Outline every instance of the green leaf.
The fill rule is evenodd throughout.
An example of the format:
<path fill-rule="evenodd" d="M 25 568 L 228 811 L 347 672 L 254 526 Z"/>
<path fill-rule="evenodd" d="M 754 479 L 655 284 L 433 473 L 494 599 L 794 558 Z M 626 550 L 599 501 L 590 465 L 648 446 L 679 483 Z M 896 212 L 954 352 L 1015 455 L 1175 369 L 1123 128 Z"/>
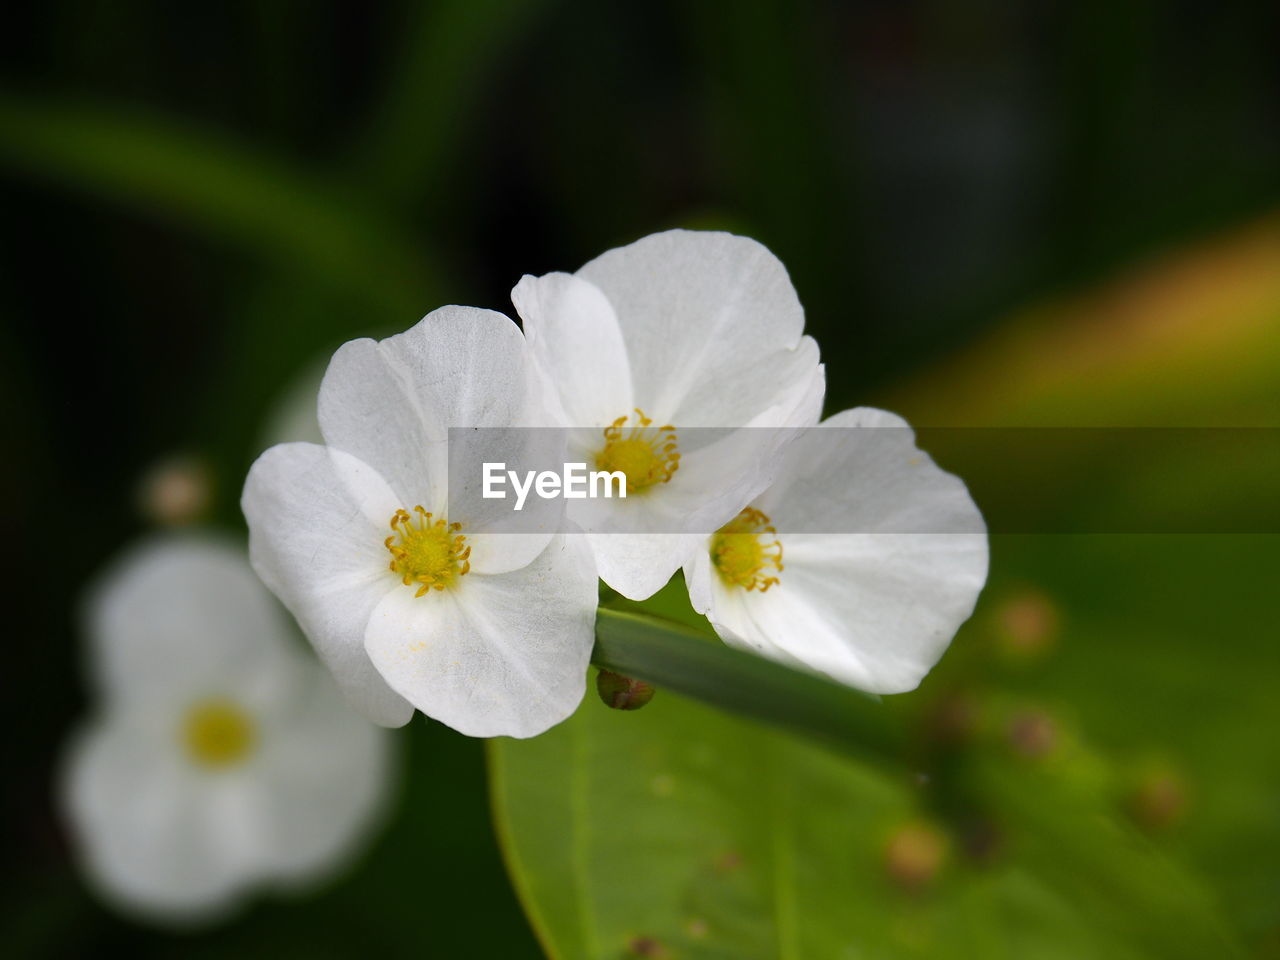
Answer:
<path fill-rule="evenodd" d="M 956 645 L 933 679 L 953 683 L 968 675 L 986 685 L 998 683 L 1055 714 L 1064 724 L 1077 728 L 1116 763 L 1116 798 L 1131 797 L 1144 770 L 1173 770 L 1181 797 L 1170 820 L 1153 825 L 1151 835 L 1213 885 L 1228 916 L 1250 941 L 1266 941 L 1280 926 L 1280 898 L 1276 897 L 1276 864 L 1280 862 L 1280 826 L 1274 798 L 1280 794 L 1280 740 L 1267 732 L 1280 729 L 1280 663 L 1274 639 L 1280 632 L 1274 585 L 1280 537 L 1253 535 L 996 537 L 992 550 L 1001 557 L 973 643 Z M 999 649 L 997 613 L 1033 583 L 1062 619 L 1059 633 L 1039 655 L 991 658 L 984 650 Z M 1206 498 L 1221 497 L 1232 480 L 1226 474 Z"/>
<path fill-rule="evenodd" d="M 1000 723 L 956 758 L 895 732 L 892 711 L 850 690 L 724 646 L 696 628 L 639 613 L 601 608 L 595 663 L 657 684 L 655 700 L 637 714 L 608 710 L 592 696 L 571 720 L 535 740 L 490 743 L 491 792 L 498 831 L 517 890 L 545 948 L 557 958 L 644 956 L 721 957 L 1105 957 L 1237 955 L 1202 886 L 1113 816 L 1111 772 L 1102 760 L 1079 743 L 1046 766 L 1009 752 Z M 895 832 L 922 816 L 946 831 L 953 851 L 974 847 L 974 834 L 999 837 L 1000 854 L 954 855 L 932 884 L 906 882 L 886 867 L 886 845 Z M 675 612 L 669 589 L 654 605 Z"/>
<path fill-rule="evenodd" d="M 565 960 L 643 956 L 702 958 L 974 957 L 993 958 L 1053 957 L 1231 956 L 1193 886 L 1147 849 L 1125 847 L 1128 837 L 1083 801 L 1059 808 L 1052 789 L 993 758 L 984 763 L 979 788 L 999 787 L 1001 823 L 1022 856 L 985 864 L 953 855 L 936 877 L 917 886 L 895 879 L 886 865 L 888 839 L 921 815 L 919 788 L 793 735 L 660 691 L 650 705 L 636 713 L 612 711 L 591 699 L 566 723 L 531 741 L 493 740 L 489 747 L 492 799 L 498 832 L 518 893 L 547 952 Z"/>
<path fill-rule="evenodd" d="M 1030 305 L 954 356 L 873 400 L 900 413 L 915 425 L 1031 426 L 1068 425 L 1276 426 L 1280 421 L 1280 217 L 1274 211 L 1256 221 L 1154 260 L 1142 260 L 1099 287 Z"/>
<path fill-rule="evenodd" d="M 519 893 L 549 954 L 564 958 L 625 956 L 628 946 L 652 938 L 670 951 L 697 950 L 697 957 L 836 956 L 829 948 L 798 952 L 814 942 L 808 918 L 824 879 L 815 888 L 799 880 L 795 870 L 811 871 L 812 864 L 789 827 L 810 828 L 795 817 L 803 796 L 813 797 L 825 774 L 854 776 L 862 807 L 840 823 L 867 838 L 896 803 L 893 787 L 855 768 L 833 767 L 829 756 L 811 747 L 796 753 L 776 733 L 663 692 L 643 712 L 625 715 L 590 702 L 570 721 L 537 740 L 521 743 L 493 741 L 490 748 L 492 790 L 500 833 Z M 802 917 L 808 932 L 796 928 Z"/>

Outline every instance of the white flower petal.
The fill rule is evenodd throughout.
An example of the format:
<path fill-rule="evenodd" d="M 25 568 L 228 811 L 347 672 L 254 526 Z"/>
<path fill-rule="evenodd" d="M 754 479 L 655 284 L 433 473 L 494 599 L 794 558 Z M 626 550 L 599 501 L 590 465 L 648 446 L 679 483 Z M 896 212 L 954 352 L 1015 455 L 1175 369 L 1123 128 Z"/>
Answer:
<path fill-rule="evenodd" d="M 648 492 L 654 501 L 660 501 L 666 511 L 680 518 L 677 529 L 687 533 L 708 534 L 732 519 L 741 509 L 770 485 L 789 446 L 806 432 L 792 426 L 760 427 L 746 429 L 689 431 L 684 437 L 707 445 L 692 447 L 687 443 L 681 447 L 680 467 L 669 482 Z"/>
<path fill-rule="evenodd" d="M 817 342 L 805 335 L 794 351 L 789 352 L 784 358 L 786 366 L 777 375 L 779 391 L 774 403 L 751 420 L 746 426 L 754 428 L 808 428 L 820 422 L 825 394 L 825 366 L 820 363 Z"/>
<path fill-rule="evenodd" d="M 683 575 L 691 606 L 696 612 L 709 617 L 716 601 L 712 592 L 717 577 L 710 553 L 712 542 L 712 537 L 704 537 L 683 565 Z"/>
<path fill-rule="evenodd" d="M 905 420 L 891 413 L 870 408 L 857 408 L 834 415 L 798 437 L 775 474 L 772 486 L 754 504 L 771 517 L 779 530 L 813 532 L 823 531 L 948 533 L 985 532 L 985 525 L 962 480 L 938 468 L 927 454 L 915 447 L 914 434 Z"/>
<path fill-rule="evenodd" d="M 324 669 L 292 647 L 282 613 L 251 571 L 244 553 L 211 538 L 188 535 L 147 542 L 129 553 L 101 583 L 88 609 L 107 696 L 95 721 L 72 740 L 60 775 L 59 794 L 78 854 L 92 883 L 104 897 L 127 911 L 178 924 L 210 921 L 230 909 L 248 889 L 270 881 L 297 881 L 334 864 L 366 826 L 386 790 L 386 734 L 347 709 Z M 263 478 L 292 458 L 325 462 L 329 490 L 347 490 L 355 509 L 391 495 L 367 467 L 346 455 L 299 443 L 265 454 Z M 219 723 L 239 718 L 246 736 L 220 741 Z M 294 470 L 298 493 L 313 494 L 303 476 Z M 257 497 L 258 508 L 272 508 L 271 497 Z"/>
<path fill-rule="evenodd" d="M 240 815 L 246 795 L 243 777 L 213 782 L 183 762 L 157 735 L 156 729 L 142 729 L 138 717 L 120 717 L 83 733 L 73 742 L 63 780 L 63 800 L 87 873 L 104 896 L 127 909 L 178 921 L 203 920 L 230 907 L 256 868 L 252 842 L 247 844 Z"/>
<path fill-rule="evenodd" d="M 724 233 L 675 230 L 648 236 L 628 246 L 609 251 L 583 267 L 577 274 L 602 290 L 616 314 L 629 361 L 635 404 L 658 422 L 687 426 L 744 426 L 772 405 L 790 380 L 802 375 L 794 363 L 803 328 L 803 311 L 783 265 L 766 248 L 753 240 Z"/>
<path fill-rule="evenodd" d="M 348 341 L 335 352 L 322 383 L 318 403 L 318 419 L 328 447 L 348 453 L 372 467 L 393 489 L 397 507 L 422 505 L 436 514 L 442 510 L 447 480 L 444 451 L 448 434 L 433 420 L 428 420 L 420 408 L 406 375 L 381 344 L 369 339 Z"/>
<path fill-rule="evenodd" d="M 701 545 L 708 533 L 722 527 L 767 487 L 783 453 L 799 434 L 794 427 L 735 429 L 705 429 L 685 432 L 685 439 L 704 446 L 684 445 L 679 468 L 669 481 L 622 498 L 573 501 L 567 516 L 589 534 L 601 579 L 628 598 L 642 600 L 664 585 Z"/>
<path fill-rule="evenodd" d="M 265 870 L 273 878 L 293 883 L 309 881 L 322 871 L 334 870 L 353 854 L 383 810 L 388 791 L 392 756 L 389 734 L 350 711 L 326 672 L 307 662 L 302 667 L 298 695 L 290 701 L 288 711 L 264 731 L 261 756 L 255 770 L 259 809 L 266 839 Z"/>
<path fill-rule="evenodd" d="M 334 356 L 321 388 L 318 417 L 327 444 L 359 458 L 383 475 L 404 506 L 422 505 L 438 514 L 445 511 L 448 428 L 505 427 L 521 423 L 529 411 L 531 374 L 521 333 L 512 321 L 498 312 L 451 305 L 434 311 L 407 331 L 382 341 L 358 340 L 344 345 Z"/>
<path fill-rule="evenodd" d="M 522 422 L 528 397 L 527 353 L 519 326 L 499 312 L 464 306 L 447 306 L 433 311 L 411 329 L 380 342 L 379 346 L 406 375 L 419 406 L 435 430 L 446 431 L 451 427 L 505 427 Z"/>
<path fill-rule="evenodd" d="M 534 429 L 515 424 L 511 427 L 453 431 L 449 447 L 449 474 L 447 518 L 462 524 L 460 531 L 472 547 L 472 568 L 484 573 L 498 573 L 520 568 L 538 555 L 562 525 L 565 502 L 560 497 L 543 498 L 530 491 L 518 511 L 514 509 L 517 500 L 511 475 L 521 478 L 547 471 L 560 475 L 566 461 L 566 432 L 558 428 L 541 426 Z M 503 497 L 484 497 L 486 464 L 491 467 Z"/>
<path fill-rule="evenodd" d="M 531 355 L 541 374 L 546 378 L 549 392 L 558 397 L 560 422 L 573 427 L 603 426 L 632 411 L 634 404 L 626 349 L 613 307 L 597 287 L 585 280 L 569 274 L 555 273 L 536 278 L 525 275 L 512 292 L 512 301 L 521 317 Z"/>
<path fill-rule="evenodd" d="M 666 533 L 645 534 L 607 533 L 585 535 L 591 546 L 601 579 L 620 594 L 632 600 L 645 600 L 664 586 L 681 566 L 686 563 L 705 538 L 697 535 Z"/>
<path fill-rule="evenodd" d="M 639 409 L 657 424 L 674 424 L 681 466 L 671 479 L 645 492 L 642 503 L 577 501 L 567 504 L 567 519 L 589 533 L 602 579 L 627 597 L 643 598 L 662 586 L 687 558 L 690 534 L 704 534 L 726 522 L 767 485 L 782 442 L 762 442 L 763 431 L 715 441 L 695 428 L 787 427 L 811 425 L 820 414 L 825 382 L 815 341 L 802 335 L 803 312 L 782 264 L 757 242 L 725 233 L 674 231 L 653 235 L 592 260 L 572 278 L 559 274 L 524 279 L 512 295 L 526 323 L 532 350 L 560 400 L 564 419 L 574 428 L 608 424 Z M 570 445 L 579 459 L 591 466 L 604 444 L 603 434 L 575 431 Z"/>
<path fill-rule="evenodd" d="M 536 560 L 521 570 L 496 576 L 466 575 L 453 588 L 416 598 L 409 587 L 388 594 L 371 615 L 365 643 L 374 663 L 393 688 L 426 714 L 468 735 L 528 737 L 541 733 L 571 714 L 584 694 L 586 669 L 592 646 L 597 587 L 586 545 L 579 536 L 556 536 Z"/>
<path fill-rule="evenodd" d="M 295 657 L 285 683 L 277 686 L 270 716 L 249 711 L 255 729 L 252 751 L 242 762 L 226 768 L 201 767 L 182 748 L 183 712 L 159 709 L 149 700 L 119 703 L 73 740 L 61 778 L 61 797 L 80 859 L 103 896 L 127 909 L 174 922 L 204 922 L 227 910 L 247 891 L 266 882 L 299 883 L 336 867 L 365 835 L 386 798 L 389 774 L 388 735 L 349 710 L 324 670 L 310 661 Z"/>
<path fill-rule="evenodd" d="M 512 533 L 482 533 L 467 536 L 467 544 L 472 550 L 469 559 L 472 571 L 480 575 L 492 575 L 508 573 L 523 568 L 536 559 L 546 548 L 555 533 L 551 532 L 536 534 Z M 541 503 L 555 505 L 557 501 L 548 500 Z"/>
<path fill-rule="evenodd" d="M 385 481 L 370 467 L 341 451 L 300 443 L 277 446 L 264 453 L 251 468 L 242 497 L 242 508 L 250 528 L 250 558 L 256 572 L 293 614 L 350 701 L 370 719 L 387 726 L 402 726 L 412 715 L 412 706 L 391 690 L 372 665 L 364 648 L 364 635 L 369 616 L 384 595 L 401 584 L 389 570 L 390 557 L 384 546 L 392 513 L 402 505 Z"/>
<path fill-rule="evenodd" d="M 862 408 L 833 416 L 790 447 L 775 483 L 753 503 L 773 521 L 783 548 L 784 567 L 777 584 L 764 593 L 726 585 L 713 569 L 705 543 L 696 560 L 685 567 L 693 607 L 707 614 L 726 641 L 787 662 L 799 662 L 853 686 L 882 694 L 913 689 L 946 649 L 957 629 L 971 614 L 987 575 L 988 549 L 984 523 L 963 482 L 939 469 L 915 444 L 910 428 L 894 414 Z M 834 433 L 838 427 L 869 428 Z"/>
<path fill-rule="evenodd" d="M 256 685 L 265 673 L 274 677 L 290 667 L 283 616 L 246 563 L 242 551 L 213 536 L 187 535 L 148 539 L 117 560 L 91 590 L 85 611 L 87 632 L 91 641 L 91 670 L 101 695 L 110 700 L 144 697 L 169 698 L 197 693 L 206 688 L 239 690 Z"/>
<path fill-rule="evenodd" d="M 719 635 L 729 644 L 792 666 L 805 667 L 804 663 L 792 656 L 771 637 L 752 627 L 748 607 L 749 602 L 756 594 L 737 587 L 727 586 L 719 577 L 711 561 L 709 551 L 711 540 L 707 537 L 684 567 L 684 574 L 692 608 L 707 616 Z"/>
<path fill-rule="evenodd" d="M 725 639 L 742 641 L 764 655 L 771 644 L 788 656 L 847 684 L 876 693 L 896 693 L 914 689 L 947 648 L 960 624 L 970 616 L 987 572 L 987 544 L 981 534 L 890 534 L 844 535 L 801 534 L 781 537 L 786 561 L 780 584 L 765 592 L 736 590 L 744 595 L 735 611 L 716 604 L 712 618 L 726 630 Z"/>

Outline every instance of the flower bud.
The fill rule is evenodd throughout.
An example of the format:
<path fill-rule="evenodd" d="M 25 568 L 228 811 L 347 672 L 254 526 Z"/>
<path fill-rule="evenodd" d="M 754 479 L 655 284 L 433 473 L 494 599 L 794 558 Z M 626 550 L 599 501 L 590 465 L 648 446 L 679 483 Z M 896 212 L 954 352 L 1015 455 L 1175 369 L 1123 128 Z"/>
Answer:
<path fill-rule="evenodd" d="M 624 710 L 636 710 L 646 705 L 653 697 L 655 689 L 652 685 L 602 668 L 598 673 L 596 686 L 601 700 L 610 708 Z"/>
<path fill-rule="evenodd" d="M 950 845 L 948 837 L 939 827 L 928 821 L 920 820 L 901 825 L 889 838 L 884 848 L 883 858 L 884 868 L 891 880 L 908 892 L 918 892 L 933 882 L 941 870 L 947 858 Z"/>
<path fill-rule="evenodd" d="M 1000 652 L 1010 660 L 1029 661 L 1040 658 L 1052 649 L 1059 635 L 1061 619 L 1057 605 L 1043 592 L 1035 589 L 1027 589 L 1001 602 L 996 611 L 996 634 Z"/>
<path fill-rule="evenodd" d="M 1184 777 L 1175 769 L 1169 766 L 1150 766 L 1139 774 L 1127 798 L 1127 805 L 1130 815 L 1139 826 L 1153 833 L 1170 829 L 1184 819 L 1188 809 L 1190 790 Z"/>
<path fill-rule="evenodd" d="M 631 938 L 627 946 L 627 956 L 641 958 L 668 958 L 672 955 L 656 937 L 642 935 Z"/>
<path fill-rule="evenodd" d="M 1049 714 L 1040 709 L 1030 708 L 1018 712 L 1010 719 L 1007 729 L 1008 740 L 1014 751 L 1026 758 L 1035 759 L 1046 756 L 1057 747 L 1060 737 L 1060 732 L 1057 724 Z"/>
<path fill-rule="evenodd" d="M 944 696 L 931 705 L 924 718 L 924 731 L 929 738 L 938 744 L 948 747 L 957 747 L 970 741 L 978 730 L 981 720 L 981 706 L 973 695 L 963 692 L 954 692 Z"/>
<path fill-rule="evenodd" d="M 137 494 L 140 509 L 149 521 L 166 526 L 180 526 L 194 523 L 202 519 L 211 507 L 213 499 L 213 484 L 212 471 L 204 460 L 195 456 L 180 455 L 167 458 L 153 465 L 139 481 Z"/>

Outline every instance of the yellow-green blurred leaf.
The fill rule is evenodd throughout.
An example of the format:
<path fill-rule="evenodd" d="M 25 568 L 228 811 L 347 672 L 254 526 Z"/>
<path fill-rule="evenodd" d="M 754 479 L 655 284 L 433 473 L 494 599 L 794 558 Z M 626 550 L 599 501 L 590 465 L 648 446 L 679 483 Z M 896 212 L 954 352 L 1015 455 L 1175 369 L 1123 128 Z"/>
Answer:
<path fill-rule="evenodd" d="M 1014 316 L 971 347 L 876 400 L 919 424 L 946 426 L 1280 426 L 1280 214 L 1274 214 L 1248 226 L 1138 266 L 1096 289 L 1036 305 Z"/>

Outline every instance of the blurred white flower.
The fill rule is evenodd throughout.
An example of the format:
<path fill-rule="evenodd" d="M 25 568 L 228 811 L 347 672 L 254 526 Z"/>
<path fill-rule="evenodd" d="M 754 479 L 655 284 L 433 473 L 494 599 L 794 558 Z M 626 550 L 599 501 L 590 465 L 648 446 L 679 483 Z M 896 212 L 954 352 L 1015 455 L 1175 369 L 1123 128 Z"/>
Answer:
<path fill-rule="evenodd" d="M 390 771 L 388 734 L 351 711 L 323 669 L 293 647 L 285 617 L 253 574 L 242 551 L 218 541 L 194 537 L 146 542 L 118 561 L 92 593 L 87 608 L 91 674 L 98 700 L 95 716 L 72 740 L 60 785 L 75 848 L 91 881 L 107 899 L 132 912 L 170 921 L 208 920 L 232 907 L 251 888 L 299 884 L 335 868 L 366 839 L 388 791 Z"/>
<path fill-rule="evenodd" d="M 988 547 L 984 521 L 961 480 L 943 471 L 915 446 L 913 432 L 900 417 L 878 410 L 860 408 L 839 413 L 803 434 L 785 451 L 782 468 L 772 486 L 707 541 L 684 570 L 693 607 L 708 618 L 725 641 L 774 659 L 814 669 L 851 686 L 878 694 L 913 690 L 946 649 L 959 626 L 970 616 L 988 573 Z"/>
<path fill-rule="evenodd" d="M 491 311 L 449 306 L 434 312 L 408 331 L 379 342 L 367 339 L 348 342 L 334 354 L 320 391 L 318 417 L 327 446 L 293 442 L 270 449 L 251 467 L 242 498 L 254 568 L 295 616 L 354 704 L 383 725 L 405 724 L 415 708 L 471 736 L 534 736 L 570 715 L 583 696 L 597 600 L 597 582 L 589 551 L 579 536 L 509 533 L 510 511 L 480 497 L 478 468 L 474 487 L 449 492 L 449 427 L 506 428 L 546 422 L 540 386 L 530 370 L 524 338 L 510 319 Z M 480 459 L 504 459 L 506 454 L 476 450 Z"/>
<path fill-rule="evenodd" d="M 782 264 L 759 242 L 725 233 L 675 230 L 651 236 L 598 257 L 573 275 L 559 273 L 523 278 L 512 293 L 537 365 L 557 402 L 556 416 L 574 430 L 573 458 L 628 475 L 626 499 L 572 501 L 567 515 L 586 530 L 602 579 L 628 598 L 643 599 L 664 585 L 702 538 L 687 533 L 717 529 L 765 486 L 776 449 L 761 430 L 732 451 L 690 428 L 784 427 L 813 423 L 820 414 L 825 384 L 815 341 L 803 335 L 803 311 Z"/>

